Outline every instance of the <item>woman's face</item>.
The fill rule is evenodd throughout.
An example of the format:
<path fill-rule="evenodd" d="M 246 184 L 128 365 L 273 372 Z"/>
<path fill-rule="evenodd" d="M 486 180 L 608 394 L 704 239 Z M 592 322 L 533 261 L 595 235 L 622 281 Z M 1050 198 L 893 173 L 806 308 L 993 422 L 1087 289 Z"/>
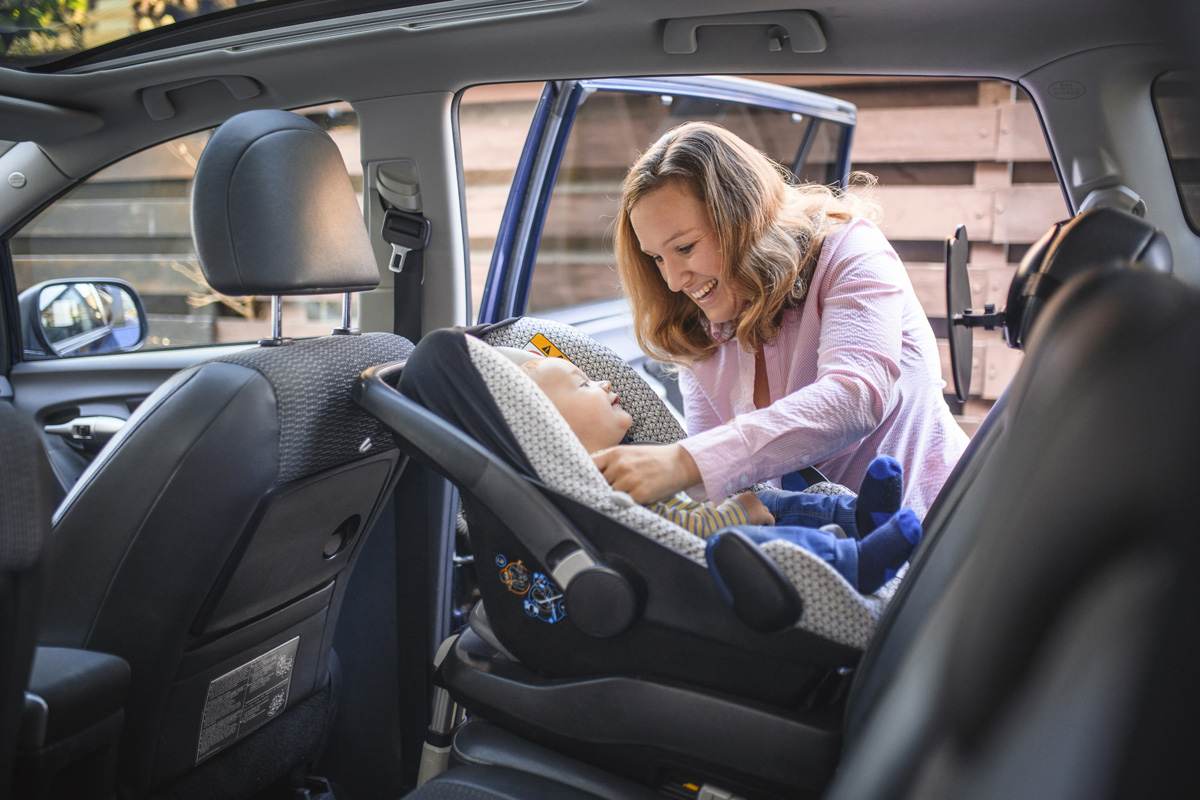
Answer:
<path fill-rule="evenodd" d="M 685 293 L 704 313 L 711 323 L 720 324 L 734 320 L 739 314 L 741 304 L 722 280 L 726 263 L 707 208 L 682 181 L 673 180 L 649 192 L 634 204 L 630 212 L 630 221 L 643 251 L 652 258 L 671 291 Z"/>

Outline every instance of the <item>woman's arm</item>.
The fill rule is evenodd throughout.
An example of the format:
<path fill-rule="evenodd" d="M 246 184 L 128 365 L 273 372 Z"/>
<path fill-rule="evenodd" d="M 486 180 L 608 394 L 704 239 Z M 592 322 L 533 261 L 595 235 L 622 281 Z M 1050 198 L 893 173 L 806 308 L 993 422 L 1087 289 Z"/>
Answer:
<path fill-rule="evenodd" d="M 639 503 L 650 503 L 663 500 L 701 482 L 700 472 L 690 454 L 677 444 L 671 445 L 630 445 L 610 449 L 594 456 L 593 461 L 615 489 L 627 492 Z M 717 412 L 690 370 L 684 369 L 679 374 L 688 432 L 694 434 L 717 426 L 721 423 Z"/>
<path fill-rule="evenodd" d="M 647 504 L 666 499 L 690 486 L 700 483 L 700 473 L 691 455 L 678 444 L 665 445 L 626 445 L 601 451 L 592 456 L 593 461 L 610 485 L 616 490 L 628 493 L 638 504 Z"/>
<path fill-rule="evenodd" d="M 858 443 L 876 429 L 893 404 L 893 390 L 900 371 L 904 308 L 903 267 L 884 237 L 874 226 L 858 225 L 836 244 L 827 268 L 817 274 L 818 305 L 806 304 L 806 313 L 821 312 L 816 380 L 763 408 L 690 437 L 681 443 L 696 463 L 710 498 L 727 497 L 738 489 L 833 457 Z"/>

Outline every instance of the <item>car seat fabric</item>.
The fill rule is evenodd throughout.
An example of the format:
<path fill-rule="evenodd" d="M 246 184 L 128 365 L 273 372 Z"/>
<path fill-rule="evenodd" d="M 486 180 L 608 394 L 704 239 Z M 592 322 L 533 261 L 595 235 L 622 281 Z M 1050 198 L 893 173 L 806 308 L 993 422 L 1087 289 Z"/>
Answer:
<path fill-rule="evenodd" d="M 355 336 L 321 338 L 297 343 L 281 349 L 254 349 L 219 358 L 214 361 L 241 365 L 260 372 L 273 385 L 277 403 L 280 430 L 290 432 L 285 438 L 281 434 L 277 485 L 301 478 L 351 460 L 369 452 L 378 452 L 394 448 L 391 432 L 372 417 L 346 401 L 346 387 L 361 373 L 363 366 L 385 363 L 406 357 L 413 350 L 409 341 L 387 333 L 368 333 Z"/>
<path fill-rule="evenodd" d="M 622 406 L 634 419 L 627 436 L 630 442 L 672 443 L 685 437 L 686 433 L 650 386 L 612 350 L 599 344 L 595 339 L 563 323 L 532 317 L 520 317 L 470 329 L 470 333 L 492 345 L 540 351 L 547 356 L 559 351 L 592 378 L 609 380 L 620 397 Z"/>
<path fill-rule="evenodd" d="M 49 463 L 34 423 L 4 400 L 0 400 L 0 558 L 0 719 L 0 794 L 7 794 L 20 726 L 26 688 L 35 649 L 46 565 L 45 547 L 49 534 L 53 504 Z"/>
<path fill-rule="evenodd" d="M 623 493 L 613 491 L 547 397 L 507 358 L 478 338 L 457 330 L 430 333 L 414 351 L 401 381 L 400 390 L 448 420 L 493 451 L 505 455 L 515 467 L 554 490 L 595 509 L 702 565 L 706 542 L 634 502 Z M 874 596 L 862 596 L 826 563 L 790 542 L 770 541 L 761 548 L 796 586 L 804 607 L 797 627 L 837 643 L 861 649 L 868 643 L 879 616 L 895 588 L 895 580 Z M 601 352 L 593 358 L 580 358 L 580 367 L 594 379 L 612 380 L 615 387 L 625 386 L 637 411 L 669 415 L 647 384 L 633 385 L 639 378 L 614 355 L 589 339 L 578 344 Z M 541 321 L 530 321 L 527 328 L 499 340 L 517 342 L 531 329 L 546 330 Z M 657 432 L 667 436 L 680 432 L 677 424 L 660 424 Z M 642 424 L 641 435 L 646 436 L 653 426 Z M 622 376 L 602 371 L 611 368 Z"/>

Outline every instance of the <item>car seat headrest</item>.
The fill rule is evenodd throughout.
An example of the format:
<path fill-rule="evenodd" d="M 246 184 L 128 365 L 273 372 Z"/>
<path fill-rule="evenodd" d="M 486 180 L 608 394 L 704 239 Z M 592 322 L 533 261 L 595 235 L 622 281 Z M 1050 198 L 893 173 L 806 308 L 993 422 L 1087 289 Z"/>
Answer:
<path fill-rule="evenodd" d="M 1172 257 L 1169 243 L 1165 236 L 1147 221 L 1126 212 L 1106 207 L 1091 210 L 1056 225 L 1033 245 L 1022 261 L 1011 283 L 1004 315 L 1005 341 L 1012 347 L 1022 349 L 1045 302 L 1063 284 L 1082 272 L 1094 269 L 1112 269 L 1128 267 L 1167 274 L 1172 271 Z"/>
<path fill-rule="evenodd" d="M 236 115 L 216 130 L 197 164 L 192 197 L 192 229 L 201 268 L 212 289 L 227 295 L 296 295 L 369 290 L 379 285 L 379 274 L 360 208 L 339 150 L 327 132 L 303 116 L 279 110 L 255 110 Z"/>
<path fill-rule="evenodd" d="M 614 352 L 591 337 L 561 322 L 531 317 L 510 319 L 470 329 L 471 333 L 509 355 L 510 360 L 520 363 L 526 353 L 533 357 L 555 355 L 564 356 L 594 379 L 608 379 L 622 399 L 622 405 L 635 419 L 628 433 L 630 442 L 672 443 L 687 435 L 666 405 L 643 378 Z"/>
<path fill-rule="evenodd" d="M 534 360 L 545 357 L 531 352 L 513 347 L 501 346 L 495 346 L 494 350 L 519 366 Z"/>

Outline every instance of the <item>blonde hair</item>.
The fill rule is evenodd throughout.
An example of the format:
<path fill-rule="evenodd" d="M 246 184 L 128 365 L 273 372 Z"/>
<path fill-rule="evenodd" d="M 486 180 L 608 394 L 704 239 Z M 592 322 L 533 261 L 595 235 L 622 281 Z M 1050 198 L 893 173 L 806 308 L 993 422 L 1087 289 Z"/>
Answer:
<path fill-rule="evenodd" d="M 624 179 L 614 241 L 619 275 L 631 304 L 636 338 L 648 356 L 683 365 L 711 356 L 719 346 L 702 311 L 683 293 L 670 291 L 651 257 L 642 251 L 629 216 L 634 205 L 647 194 L 671 181 L 681 182 L 704 204 L 726 261 L 721 279 L 743 303 L 737 318 L 725 326 L 725 338 L 735 337 L 743 348 L 752 353 L 779 334 L 784 309 L 798 306 L 805 300 L 826 233 L 855 216 L 878 219 L 880 209 L 868 199 L 816 184 L 792 185 L 790 172 L 726 129 L 713 123 L 689 122 L 668 131 L 637 160 Z M 875 180 L 862 172 L 853 177 L 869 188 Z"/>

